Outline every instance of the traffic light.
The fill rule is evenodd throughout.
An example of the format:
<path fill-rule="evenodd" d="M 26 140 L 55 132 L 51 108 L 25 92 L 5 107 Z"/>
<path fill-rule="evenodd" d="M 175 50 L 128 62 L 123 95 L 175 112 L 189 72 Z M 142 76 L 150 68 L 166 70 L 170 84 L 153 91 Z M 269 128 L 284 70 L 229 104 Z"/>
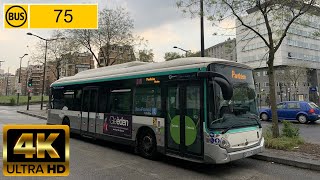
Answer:
<path fill-rule="evenodd" d="M 31 87 L 32 85 L 32 79 L 31 77 L 28 81 L 28 87 Z"/>

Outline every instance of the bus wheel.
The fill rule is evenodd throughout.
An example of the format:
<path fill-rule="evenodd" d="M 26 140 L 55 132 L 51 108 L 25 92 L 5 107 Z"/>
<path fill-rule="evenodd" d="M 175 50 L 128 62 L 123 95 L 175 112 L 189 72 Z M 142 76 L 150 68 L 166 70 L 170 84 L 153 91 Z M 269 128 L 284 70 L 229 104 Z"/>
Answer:
<path fill-rule="evenodd" d="M 145 129 L 140 135 L 138 141 L 138 150 L 140 155 L 145 158 L 150 159 L 155 159 L 157 154 L 156 147 L 156 139 L 154 133 L 149 129 Z"/>
<path fill-rule="evenodd" d="M 64 117 L 63 122 L 62 120 L 62 125 L 68 125 L 70 128 L 70 121 L 68 117 Z"/>

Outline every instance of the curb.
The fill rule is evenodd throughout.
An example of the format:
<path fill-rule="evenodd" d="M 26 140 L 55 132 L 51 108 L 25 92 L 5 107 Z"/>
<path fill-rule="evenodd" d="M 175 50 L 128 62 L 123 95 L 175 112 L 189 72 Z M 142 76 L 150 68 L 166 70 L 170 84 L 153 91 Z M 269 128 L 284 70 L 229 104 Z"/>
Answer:
<path fill-rule="evenodd" d="M 320 171 L 320 163 L 314 163 L 301 160 L 294 160 L 286 158 L 282 158 L 274 156 L 259 154 L 252 156 L 251 158 L 265 161 L 278 163 L 279 164 L 287 165 L 301 168 L 306 169 Z"/>
<path fill-rule="evenodd" d="M 26 115 L 39 118 L 42 119 L 47 120 L 47 117 L 42 116 L 33 114 L 27 112 L 21 111 L 17 111 L 17 113 L 25 114 Z"/>

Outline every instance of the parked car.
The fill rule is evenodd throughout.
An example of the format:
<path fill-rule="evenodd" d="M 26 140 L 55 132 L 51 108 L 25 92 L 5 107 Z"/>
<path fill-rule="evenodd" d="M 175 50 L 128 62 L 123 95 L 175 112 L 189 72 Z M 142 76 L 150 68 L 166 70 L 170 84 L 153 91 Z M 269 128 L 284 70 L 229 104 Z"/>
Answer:
<path fill-rule="evenodd" d="M 306 123 L 309 121 L 315 121 L 319 119 L 320 119 L 320 110 L 318 106 L 314 103 L 313 102 L 299 101 L 287 101 L 277 104 L 277 112 L 279 120 L 297 120 L 301 123 Z M 260 118 L 263 120 L 267 120 L 271 119 L 272 116 L 270 107 L 266 109 L 261 109 L 260 112 Z"/>

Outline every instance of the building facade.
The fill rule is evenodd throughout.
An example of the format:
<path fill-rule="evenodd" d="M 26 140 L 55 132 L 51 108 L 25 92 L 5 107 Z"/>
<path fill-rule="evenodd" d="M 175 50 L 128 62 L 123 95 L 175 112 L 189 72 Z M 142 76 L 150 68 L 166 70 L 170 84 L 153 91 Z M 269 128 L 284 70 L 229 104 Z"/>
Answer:
<path fill-rule="evenodd" d="M 0 95 L 3 96 L 8 96 L 17 94 L 15 92 L 15 86 L 16 76 L 13 75 L 9 73 L 6 73 L 0 76 Z"/>
<path fill-rule="evenodd" d="M 20 78 L 21 88 L 21 94 L 19 95 L 27 95 L 27 91 L 28 71 L 27 67 L 21 67 L 21 74 Z M 17 92 L 18 87 L 19 79 L 20 68 L 18 68 L 15 73 L 16 78 L 15 81 L 15 89 Z"/>
<path fill-rule="evenodd" d="M 35 95 L 41 95 L 42 82 L 43 72 L 43 66 L 41 65 L 31 65 L 28 67 L 29 71 L 29 76 L 32 80 L 32 94 Z"/>
<path fill-rule="evenodd" d="M 229 60 L 233 61 L 237 61 L 237 56 L 236 43 L 236 39 L 230 39 L 230 38 L 224 42 L 218 44 L 206 49 L 205 51 L 205 55 L 208 57 L 212 57 L 217 58 Z"/>
<path fill-rule="evenodd" d="M 61 64 L 59 69 L 60 74 L 60 78 L 70 76 L 72 76 L 78 73 L 79 72 L 90 69 L 94 69 L 95 68 L 94 63 L 93 56 L 92 54 L 88 52 L 83 52 L 85 53 L 75 53 L 71 54 L 71 53 L 63 55 L 62 54 L 61 60 Z"/>
<path fill-rule="evenodd" d="M 319 73 L 320 67 L 320 38 L 313 37 L 313 33 L 317 31 L 320 27 L 320 17 L 315 15 L 306 15 L 300 18 L 305 22 L 308 21 L 308 26 L 303 25 L 298 21 L 292 24 L 287 34 L 275 55 L 274 65 L 276 70 L 275 80 L 277 92 L 277 101 L 286 100 L 302 100 L 313 101 L 319 104 L 319 96 L 316 90 L 317 90 L 320 85 Z M 250 66 L 254 68 L 255 80 L 257 87 L 257 93 L 261 95 L 262 103 L 267 105 L 269 91 L 268 84 L 268 75 L 263 76 L 267 71 L 268 48 L 260 37 L 237 22 L 236 34 L 237 52 L 237 61 Z M 290 67 L 295 70 L 297 66 L 303 69 L 307 68 L 307 73 L 299 78 L 297 87 L 291 84 L 281 87 L 282 88 L 288 88 L 281 94 L 279 89 L 280 87 L 279 83 L 283 82 L 279 73 Z M 267 32 L 263 18 L 255 11 L 249 11 L 248 15 L 243 17 L 244 22 L 248 24 L 260 33 L 261 35 L 267 39 Z M 273 36 L 277 36 L 275 32 Z M 260 90 L 259 90 L 258 85 L 260 85 Z M 259 91 L 263 89 L 264 92 Z"/>
<path fill-rule="evenodd" d="M 108 66 L 118 64 L 134 61 L 136 60 L 132 46 L 124 45 L 125 46 L 115 45 L 110 45 L 108 49 L 107 46 L 103 46 L 100 50 L 98 56 L 99 61 L 100 63 L 100 67 Z M 105 62 L 108 58 L 104 56 L 108 56 L 109 53 L 109 62 Z"/>

